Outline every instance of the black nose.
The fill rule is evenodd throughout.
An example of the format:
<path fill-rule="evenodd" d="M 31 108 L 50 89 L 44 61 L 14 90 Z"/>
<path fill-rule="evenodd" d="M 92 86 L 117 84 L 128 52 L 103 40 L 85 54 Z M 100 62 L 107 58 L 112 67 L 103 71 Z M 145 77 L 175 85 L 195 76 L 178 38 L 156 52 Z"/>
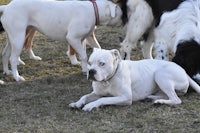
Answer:
<path fill-rule="evenodd" d="M 94 76 L 96 74 L 96 70 L 95 69 L 91 69 L 90 71 L 89 69 L 88 79 L 91 80 L 96 80 Z"/>

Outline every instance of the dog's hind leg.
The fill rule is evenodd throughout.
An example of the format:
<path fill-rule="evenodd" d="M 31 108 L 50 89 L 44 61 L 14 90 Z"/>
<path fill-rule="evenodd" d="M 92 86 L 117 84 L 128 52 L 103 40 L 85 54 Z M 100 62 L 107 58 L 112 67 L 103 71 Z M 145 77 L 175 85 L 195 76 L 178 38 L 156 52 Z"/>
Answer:
<path fill-rule="evenodd" d="M 154 101 L 160 99 L 167 99 L 168 98 L 165 93 L 161 92 L 163 91 L 159 91 L 155 93 L 155 94 L 147 96 L 147 98 L 152 99 Z"/>
<path fill-rule="evenodd" d="M 76 52 L 71 45 L 68 45 L 68 51 L 66 53 L 69 58 L 72 65 L 80 65 L 80 63 L 77 59 L 76 54 Z"/>
<path fill-rule="evenodd" d="M 156 103 L 165 104 L 172 105 L 181 104 L 181 100 L 177 95 L 175 91 L 175 87 L 174 82 L 176 81 L 172 81 L 170 78 L 166 78 L 169 76 L 165 76 L 169 74 L 167 73 L 166 75 L 166 72 L 160 71 L 159 71 L 155 73 L 155 80 L 158 86 L 161 90 L 163 93 L 167 95 L 168 99 L 158 99 L 153 102 Z"/>
<path fill-rule="evenodd" d="M 83 47 L 85 50 L 86 52 L 86 44 L 88 44 L 93 48 L 101 48 L 101 47 L 96 38 L 94 32 L 92 34 L 85 39 L 83 41 Z M 66 53 L 69 58 L 71 62 L 71 64 L 76 65 L 80 65 L 80 63 L 77 59 L 76 54 L 76 52 L 71 45 L 68 45 L 68 51 Z"/>
<path fill-rule="evenodd" d="M 35 55 L 32 49 L 33 44 L 32 40 L 33 42 L 33 38 L 36 32 L 36 30 L 32 28 L 28 28 L 26 32 L 26 36 L 24 45 L 25 47 L 28 51 L 30 59 L 37 60 L 42 60 L 41 57 Z"/>
<path fill-rule="evenodd" d="M 69 32 L 66 37 L 67 40 L 71 45 L 75 51 L 79 54 L 81 58 L 81 62 L 82 72 L 85 72 L 83 73 L 87 72 L 87 56 L 86 52 L 83 47 L 83 45 L 81 41 L 83 39 L 75 37 L 72 32 Z"/>

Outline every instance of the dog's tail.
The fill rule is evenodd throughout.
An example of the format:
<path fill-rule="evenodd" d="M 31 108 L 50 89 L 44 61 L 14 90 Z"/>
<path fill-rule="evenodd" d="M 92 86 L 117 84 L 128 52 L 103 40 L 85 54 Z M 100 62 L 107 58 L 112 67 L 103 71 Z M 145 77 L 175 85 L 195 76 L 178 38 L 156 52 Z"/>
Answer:
<path fill-rule="evenodd" d="M 200 94 L 200 87 L 192 78 L 191 79 L 189 75 L 188 77 L 189 83 L 192 88 L 198 93 Z"/>

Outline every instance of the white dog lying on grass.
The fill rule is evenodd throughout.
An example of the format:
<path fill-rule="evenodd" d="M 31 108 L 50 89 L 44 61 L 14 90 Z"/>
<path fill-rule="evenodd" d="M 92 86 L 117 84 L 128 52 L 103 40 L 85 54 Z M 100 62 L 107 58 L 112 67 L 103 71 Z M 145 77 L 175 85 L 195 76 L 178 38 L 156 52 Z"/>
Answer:
<path fill-rule="evenodd" d="M 177 96 L 176 91 L 184 94 L 187 92 L 189 85 L 199 93 L 200 93 L 200 86 L 195 83 L 186 73 L 181 67 L 174 63 L 160 60 L 149 59 L 137 61 L 121 60 L 120 55 L 118 50 L 107 50 L 95 49 L 89 59 L 89 63 L 88 68 L 89 70 L 88 75 L 88 79 L 94 80 L 92 81 L 93 91 L 89 94 L 85 95 L 78 101 L 74 103 L 69 104 L 70 107 L 75 108 L 79 108 L 83 107 L 82 110 L 86 111 L 90 111 L 93 109 L 103 105 L 131 105 L 132 101 L 136 101 L 144 99 L 149 98 L 153 99 L 154 103 L 173 105 L 180 104 L 181 102 L 180 98 Z"/>

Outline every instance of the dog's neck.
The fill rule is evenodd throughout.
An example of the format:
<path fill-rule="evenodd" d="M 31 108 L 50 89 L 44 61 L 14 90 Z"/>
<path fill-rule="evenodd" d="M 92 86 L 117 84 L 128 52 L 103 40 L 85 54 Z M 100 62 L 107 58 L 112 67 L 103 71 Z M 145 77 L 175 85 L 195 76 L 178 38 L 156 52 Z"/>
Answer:
<path fill-rule="evenodd" d="M 119 62 L 116 67 L 112 73 L 113 74 L 111 74 L 103 80 L 103 82 L 107 82 L 111 80 L 117 72 L 117 71 L 119 67 Z"/>
<path fill-rule="evenodd" d="M 99 20 L 99 16 L 98 7 L 95 0 L 89 0 L 92 2 L 94 9 L 96 20 L 96 21 L 95 25 L 99 25 L 100 24 Z"/>

